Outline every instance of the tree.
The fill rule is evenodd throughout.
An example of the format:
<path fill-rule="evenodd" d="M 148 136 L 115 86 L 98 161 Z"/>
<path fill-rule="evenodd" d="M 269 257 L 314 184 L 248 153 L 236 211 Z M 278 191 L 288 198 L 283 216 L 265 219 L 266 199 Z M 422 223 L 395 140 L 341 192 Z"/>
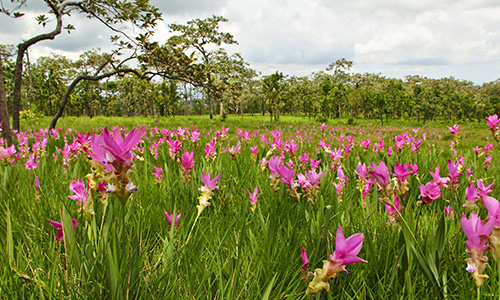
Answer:
<path fill-rule="evenodd" d="M 0 119 L 2 135 L 7 141 L 11 142 L 13 137 L 11 132 L 10 123 L 7 104 L 6 93 L 3 76 L 3 61 L 2 48 L 0 48 Z"/>
<path fill-rule="evenodd" d="M 192 83 L 196 86 L 202 86 L 208 98 L 210 114 L 210 119 L 213 119 L 213 99 L 221 99 L 221 92 L 224 83 L 221 79 L 217 77 L 220 66 L 221 57 L 225 52 L 221 46 L 224 44 L 229 45 L 238 43 L 231 34 L 226 32 L 219 32 L 219 27 L 221 22 L 226 22 L 229 20 L 221 16 L 213 16 L 205 19 L 197 19 L 188 21 L 186 25 L 176 24 L 169 25 L 171 31 L 181 33 L 178 35 L 174 35 L 168 40 L 168 44 L 172 47 L 178 49 L 194 60 L 199 60 L 198 67 L 198 73 L 193 79 L 196 81 Z"/>
<path fill-rule="evenodd" d="M 13 128 L 19 131 L 19 116 L 21 97 L 22 77 L 25 54 L 28 48 L 41 41 L 48 40 L 52 40 L 62 32 L 64 22 L 63 17 L 78 13 L 83 13 L 89 18 L 96 19 L 112 30 L 120 34 L 112 37 L 112 41 L 122 48 L 133 48 L 133 44 L 148 38 L 152 34 L 152 30 L 156 23 L 156 21 L 161 19 L 161 15 L 157 8 L 149 4 L 149 0 L 143 0 L 131 2 L 116 0 L 84 0 L 80 1 L 58 0 L 44 0 L 48 10 L 48 14 L 55 18 L 56 24 L 52 31 L 37 35 L 22 42 L 17 45 L 17 52 L 14 76 L 13 107 Z M 0 0 L 1 7 L 0 12 L 12 17 L 17 18 L 21 17 L 25 14 L 19 11 L 28 0 L 11 0 L 11 3 L 18 5 L 13 9 L 7 9 L 3 0 Z M 135 40 L 130 37 L 124 32 L 116 27 L 124 24 L 131 24 L 137 27 L 144 32 L 138 36 Z M 49 18 L 44 13 L 36 18 L 39 24 L 45 27 L 49 22 Z M 64 29 L 70 31 L 75 29 L 73 25 L 67 24 Z"/>
<path fill-rule="evenodd" d="M 285 76 L 280 72 L 276 71 L 276 73 L 264 77 L 263 84 L 264 92 L 267 98 L 267 103 L 270 114 L 271 121 L 273 120 L 273 116 L 275 122 L 279 120 L 280 110 L 283 104 L 282 101 L 282 93 L 285 87 L 284 82 Z"/>

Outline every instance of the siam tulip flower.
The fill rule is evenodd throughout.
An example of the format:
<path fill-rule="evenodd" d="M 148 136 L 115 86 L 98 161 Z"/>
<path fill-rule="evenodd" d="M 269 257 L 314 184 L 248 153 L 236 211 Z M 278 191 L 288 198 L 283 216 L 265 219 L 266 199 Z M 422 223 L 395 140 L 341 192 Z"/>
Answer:
<path fill-rule="evenodd" d="M 258 148 L 256 147 L 258 147 L 256 144 L 255 146 L 251 146 L 249 147 L 251 151 L 251 158 L 253 162 L 256 162 L 257 160 L 257 154 Z"/>
<path fill-rule="evenodd" d="M 466 169 L 466 172 L 468 180 L 470 180 L 472 176 L 472 172 L 470 168 L 470 167 Z"/>
<path fill-rule="evenodd" d="M 216 139 L 215 137 L 211 139 L 210 143 L 207 143 L 205 149 L 203 149 L 203 150 L 205 154 L 205 159 L 208 160 L 210 159 L 215 160 L 216 156 L 217 155 L 215 141 L 216 143 Z"/>
<path fill-rule="evenodd" d="M 63 241 L 64 239 L 63 226 L 61 223 L 53 221 L 49 221 L 49 224 L 56 228 L 57 230 L 55 237 L 55 239 L 59 241 Z M 79 225 L 78 221 L 72 218 L 71 219 L 71 220 L 73 228 L 75 228 Z"/>
<path fill-rule="evenodd" d="M 248 193 L 250 198 L 251 208 L 252 212 L 254 212 L 258 200 L 257 199 L 261 194 L 262 193 L 258 193 L 258 189 L 256 186 L 253 193 L 250 193 L 248 189 L 247 188 L 247 193 Z"/>
<path fill-rule="evenodd" d="M 396 189 L 399 195 L 403 195 L 404 194 L 409 190 L 408 185 L 409 183 L 407 179 L 413 172 L 410 170 L 411 163 L 403 164 L 401 164 L 397 161 L 394 167 L 394 175 L 396 179 Z"/>
<path fill-rule="evenodd" d="M 486 144 L 484 147 L 483 155 L 484 154 L 486 155 L 487 154 L 494 149 L 494 145 L 492 144 Z"/>
<path fill-rule="evenodd" d="M 88 221 L 94 213 L 91 206 L 92 201 L 89 199 L 90 195 L 90 187 L 85 185 L 82 179 L 78 178 L 78 181 L 71 181 L 70 185 L 69 187 L 70 191 L 74 193 L 74 195 L 69 195 L 68 197 L 79 202 L 80 207 L 78 211 L 82 211 L 84 216 Z"/>
<path fill-rule="evenodd" d="M 135 128 L 126 135 L 124 140 L 120 131 L 117 127 L 110 133 L 105 126 L 102 136 L 104 144 L 100 145 L 107 150 L 106 157 L 108 162 L 115 168 L 115 172 L 126 172 L 134 164 L 132 160 L 134 156 L 132 150 L 140 141 L 140 140 L 145 133 L 146 127 L 144 126 L 140 128 Z"/>
<path fill-rule="evenodd" d="M 172 221 L 174 225 L 176 227 L 180 226 L 178 222 L 182 214 L 183 213 L 180 213 L 174 217 L 174 213 L 170 214 L 166 211 L 164 211 L 165 217 L 166 217 L 168 222 L 170 226 L 172 226 Z"/>
<path fill-rule="evenodd" d="M 133 159 L 135 155 L 132 150 L 138 144 L 145 133 L 146 127 L 144 126 L 140 128 L 135 128 L 127 133 L 124 140 L 122 136 L 121 131 L 118 127 L 114 127 L 113 131 L 109 132 L 106 126 L 104 129 L 102 135 L 93 134 L 91 141 L 91 150 L 83 149 L 93 160 L 101 164 L 105 173 L 109 173 L 105 176 L 107 182 L 114 184 L 115 188 L 112 194 L 125 203 L 132 193 L 133 190 L 126 188 L 130 182 L 130 169 L 134 164 Z M 89 176 L 90 184 L 94 190 L 100 172 L 95 162 L 92 172 Z"/>
<path fill-rule="evenodd" d="M 433 178 L 433 182 L 440 187 L 447 187 L 446 182 L 447 184 L 450 179 L 447 177 L 440 177 L 440 171 L 439 166 L 436 166 L 434 174 L 433 172 L 429 170 L 429 172 Z"/>
<path fill-rule="evenodd" d="M 235 160 L 238 155 L 239 157 L 239 155 L 241 148 L 241 143 L 242 142 L 238 141 L 236 146 L 233 146 L 228 149 L 228 151 L 230 154 L 233 160 Z"/>
<path fill-rule="evenodd" d="M 340 162 L 343 157 L 342 152 L 342 150 L 336 148 L 330 152 L 330 156 L 332 160 L 332 169 L 333 169 L 340 165 Z"/>
<path fill-rule="evenodd" d="M 17 151 L 15 147 L 16 146 L 12 144 L 11 146 L 5 148 L 1 146 L 0 147 L 0 162 L 4 163 L 5 164 L 9 164 L 9 163 L 13 164 L 15 160 L 15 155 Z"/>
<path fill-rule="evenodd" d="M 303 152 L 303 153 L 299 158 L 299 159 L 301 163 L 302 168 L 307 168 L 307 165 L 309 161 L 309 153 L 305 152 Z"/>
<path fill-rule="evenodd" d="M 332 182 L 336 190 L 336 191 L 338 202 L 342 202 L 343 201 L 342 197 L 343 193 L 343 188 L 348 181 L 348 178 L 344 173 L 341 166 L 339 165 L 337 168 L 337 179 L 339 183 Z"/>
<path fill-rule="evenodd" d="M 389 157 L 391 157 L 393 153 L 393 148 L 394 147 L 390 146 L 389 145 L 387 153 Z"/>
<path fill-rule="evenodd" d="M 318 174 L 315 169 L 312 169 L 310 173 L 307 169 L 305 175 L 302 179 L 301 185 L 306 194 L 307 198 L 307 202 L 308 201 L 314 204 L 318 196 L 319 188 L 320 190 L 319 183 L 321 177 L 327 172 L 325 171 Z M 301 178 L 304 175 L 300 174 L 299 174 Z"/>
<path fill-rule="evenodd" d="M 487 124 L 491 129 L 494 133 L 498 128 L 498 125 L 500 121 L 497 114 L 496 114 L 486 117 L 486 122 Z"/>
<path fill-rule="evenodd" d="M 457 134 L 461 131 L 460 125 L 456 124 L 452 127 L 447 126 L 447 127 L 449 130 L 450 134 L 456 135 Z"/>
<path fill-rule="evenodd" d="M 297 145 L 293 139 L 292 139 L 289 141 L 285 142 L 284 146 L 284 150 L 289 153 L 292 157 L 293 159 L 295 156 L 295 154 L 297 150 Z"/>
<path fill-rule="evenodd" d="M 450 191 L 453 191 L 458 188 L 458 177 L 464 173 L 459 172 L 458 163 L 454 165 L 450 158 L 447 163 L 448 169 L 450 172 L 448 175 L 449 180 L 449 184 L 448 187 Z"/>
<path fill-rule="evenodd" d="M 384 197 L 382 201 L 390 205 L 394 205 L 394 195 L 393 188 L 389 182 L 390 174 L 388 169 L 384 162 L 380 161 L 378 166 L 371 162 L 370 166 L 372 170 L 370 173 L 372 177 L 377 180 L 378 189 Z"/>
<path fill-rule="evenodd" d="M 196 130 L 192 130 L 191 133 L 190 139 L 193 144 L 194 148 L 197 148 L 198 144 L 199 137 L 200 135 L 200 130 L 198 129 L 194 129 Z"/>
<path fill-rule="evenodd" d="M 500 134 L 498 125 L 500 121 L 497 114 L 495 114 L 488 117 L 486 117 L 486 122 L 488 126 L 489 126 L 495 140 L 498 142 L 500 141 Z"/>
<path fill-rule="evenodd" d="M 488 275 L 482 274 L 488 265 L 487 262 L 488 258 L 485 254 L 489 247 L 486 244 L 493 228 L 496 222 L 496 218 L 491 218 L 488 220 L 482 221 L 475 212 L 472 212 L 468 220 L 463 213 L 461 219 L 461 225 L 465 234 L 469 240 L 464 243 L 467 247 L 467 252 L 471 257 L 466 259 L 467 265 L 467 271 L 472 274 L 475 283 L 477 287 L 481 287 Z"/>
<path fill-rule="evenodd" d="M 364 234 L 360 233 L 355 234 L 346 239 L 345 238 L 341 226 L 339 225 L 337 230 L 336 239 L 336 249 L 332 255 L 330 255 L 329 260 L 323 260 L 323 269 L 315 269 L 314 279 L 309 284 L 306 293 L 306 295 L 317 293 L 323 290 L 329 291 L 330 287 L 328 280 L 335 277 L 338 273 L 347 272 L 344 266 L 359 262 L 363 262 L 367 263 L 367 261 L 362 259 L 357 256 L 361 249 L 364 238 Z"/>
<path fill-rule="evenodd" d="M 320 126 L 322 132 L 324 133 L 326 128 L 326 123 L 322 123 Z"/>
<path fill-rule="evenodd" d="M 202 182 L 205 184 L 201 188 L 197 189 L 201 191 L 202 195 L 198 197 L 199 203 L 199 205 L 197 205 L 198 213 L 198 217 L 205 208 L 206 207 L 210 205 L 209 201 L 212 197 L 214 195 L 212 191 L 218 188 L 218 186 L 215 186 L 221 175 L 221 174 L 212 179 L 209 173 L 206 173 L 206 175 L 203 171 L 201 175 Z"/>
<path fill-rule="evenodd" d="M 486 187 L 481 179 L 479 179 L 478 181 L 477 179 L 478 195 L 479 199 L 482 203 L 484 199 L 484 198 L 488 196 L 492 191 L 492 189 L 491 189 L 495 183 L 496 182 L 494 182 L 487 186 Z"/>
<path fill-rule="evenodd" d="M 451 205 L 449 205 L 445 207 L 444 210 L 445 215 L 449 217 L 453 216 L 455 214 L 455 210 L 454 212 Z"/>
<path fill-rule="evenodd" d="M 281 163 L 282 165 L 282 161 L 281 157 L 277 156 L 272 156 L 269 161 L 268 163 L 269 173 L 270 171 L 271 187 L 272 185 L 274 191 L 276 192 L 280 189 L 278 186 L 279 180 L 279 176 L 282 176 L 279 174 L 279 170 Z"/>
<path fill-rule="evenodd" d="M 178 154 L 180 150 L 183 143 L 183 141 L 181 141 L 177 140 L 179 139 L 173 140 L 169 138 L 166 143 L 169 145 L 169 154 L 171 158 L 175 160 L 178 158 Z"/>
<path fill-rule="evenodd" d="M 482 148 L 478 146 L 477 146 L 474 148 L 473 149 L 475 153 L 476 158 L 477 158 L 483 154 L 481 152 Z"/>
<path fill-rule="evenodd" d="M 313 170 L 317 169 L 319 165 L 321 162 L 321 160 L 317 160 L 310 158 L 312 159 L 309 159 L 310 164 L 310 168 Z"/>
<path fill-rule="evenodd" d="M 365 139 L 361 144 L 361 145 L 363 148 L 365 152 L 367 152 L 369 148 L 372 143 L 371 140 L 367 139 Z"/>
<path fill-rule="evenodd" d="M 491 164 L 492 156 L 487 156 L 485 159 L 484 165 L 484 169 L 487 170 L 488 170 L 489 165 Z"/>
<path fill-rule="evenodd" d="M 279 175 L 283 178 L 279 181 L 286 184 L 288 188 L 287 190 L 290 194 L 290 195 L 300 201 L 300 196 L 301 194 L 297 192 L 297 190 L 298 184 L 294 181 L 295 172 L 292 168 L 288 168 L 283 165 L 281 165 L 278 170 Z"/>
<path fill-rule="evenodd" d="M 470 183 L 466 190 L 466 196 L 465 194 L 466 199 L 466 203 L 462 206 L 465 207 L 471 208 L 475 208 L 478 206 L 474 203 L 479 199 L 478 195 L 477 190 L 473 183 Z"/>
<path fill-rule="evenodd" d="M 399 198 L 396 194 L 394 197 L 394 207 L 382 201 L 382 199 L 379 199 L 383 202 L 385 209 L 386 207 L 387 214 L 386 218 L 387 217 L 390 223 L 396 223 L 396 221 L 400 221 L 399 215 L 398 213 L 401 209 L 402 208 L 400 204 Z"/>
<path fill-rule="evenodd" d="M 182 172 L 181 178 L 183 182 L 184 186 L 186 186 L 189 181 L 191 177 L 190 173 L 194 167 L 194 151 L 190 152 L 186 150 L 183 154 L 180 160 L 181 166 L 181 174 Z"/>
<path fill-rule="evenodd" d="M 163 177 L 162 173 L 163 171 L 161 167 L 157 167 L 154 163 L 155 172 L 151 174 L 155 177 L 155 178 L 157 185 L 160 185 L 161 183 L 161 178 Z"/>
<path fill-rule="evenodd" d="M 308 259 L 306 251 L 304 247 L 303 246 L 299 246 L 301 247 L 301 255 L 302 267 L 301 271 L 302 273 L 306 273 L 308 271 L 309 267 L 309 259 Z"/>
<path fill-rule="evenodd" d="M 489 217 L 496 220 L 495 224 L 489 237 L 490 245 L 490 251 L 495 261 L 499 262 L 500 256 L 500 202 L 496 199 L 492 197 L 486 197 L 484 200 L 484 205 L 488 211 Z"/>
<path fill-rule="evenodd" d="M 428 204 L 430 204 L 435 200 L 441 197 L 441 188 L 432 181 L 424 185 L 422 183 L 420 186 L 420 190 L 421 194 L 420 196 L 421 200 Z"/>
<path fill-rule="evenodd" d="M 25 166 L 27 170 L 32 170 L 37 169 L 38 165 L 38 160 L 36 159 L 35 158 L 34 154 L 30 154 L 29 157 L 29 158 L 26 163 L 24 163 Z"/>

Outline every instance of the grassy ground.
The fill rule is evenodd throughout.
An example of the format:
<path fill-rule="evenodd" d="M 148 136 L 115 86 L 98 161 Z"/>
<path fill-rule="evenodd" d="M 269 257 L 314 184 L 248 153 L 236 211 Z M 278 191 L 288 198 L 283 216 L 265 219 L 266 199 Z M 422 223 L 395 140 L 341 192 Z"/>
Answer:
<path fill-rule="evenodd" d="M 459 219 L 462 213 L 471 213 L 463 208 L 466 187 L 472 180 L 483 179 L 487 184 L 498 181 L 498 149 L 493 149 L 490 169 L 482 167 L 486 154 L 477 158 L 471 148 L 495 141 L 485 139 L 490 134 L 485 124 L 463 124 L 456 157 L 448 147 L 452 138 L 442 121 L 430 123 L 424 127 L 397 121 L 382 127 L 375 120 L 346 127 L 345 122 L 330 121 L 324 133 L 318 124 L 303 118 L 283 116 L 278 124 L 269 124 L 267 116 L 229 116 L 226 122 L 204 116 L 173 118 L 113 118 L 62 118 L 58 124 L 66 134 L 68 142 L 73 142 L 74 131 L 86 132 L 106 126 L 122 125 L 130 130 L 137 125 L 161 128 L 199 128 L 201 133 L 198 147 L 188 140 L 183 141 L 180 152 L 195 151 L 195 165 L 187 186 L 182 183 L 179 162 L 169 156 L 169 148 L 165 143 L 159 147 L 157 157 L 150 152 L 150 146 L 161 138 L 150 131 L 138 150 L 131 178 L 138 189 L 124 205 L 119 201 L 102 202 L 97 194 L 93 194 L 94 217 L 86 218 L 78 209 L 77 202 L 68 198 L 70 183 L 93 172 L 87 156 L 81 152 L 63 169 L 62 158 L 56 147 L 64 148 L 64 139 L 51 139 L 35 170 L 27 170 L 24 164 L 27 158 L 15 164 L 0 164 L 0 213 L 3 217 L 0 225 L 0 299 L 39 299 L 43 298 L 100 299 L 123 298 L 158 299 L 420 299 L 472 299 L 478 293 L 464 261 L 468 256 Z M 297 158 L 304 152 L 321 161 L 319 171 L 326 171 L 320 182 L 320 195 L 315 204 L 293 198 L 281 182 L 276 193 L 270 185 L 269 171 L 251 159 L 249 146 L 258 145 L 258 159 L 279 154 L 276 150 L 270 154 L 271 144 L 260 144 L 260 134 L 265 134 L 269 143 L 275 130 L 281 132 L 283 141 L 293 140 L 299 144 L 295 157 L 286 152 L 284 161 L 295 161 L 295 175 L 305 172 Z M 402 201 L 402 220 L 394 223 L 388 221 L 386 210 L 374 187 L 363 208 L 355 171 L 358 162 L 368 164 L 381 161 L 393 168 L 396 162 L 418 164 L 418 176 L 409 176 L 409 189 Z M 305 296 L 308 283 L 301 280 L 300 245 L 308 251 L 311 272 L 320 267 L 334 250 L 338 225 L 342 226 L 346 237 L 361 232 L 365 237 L 359 256 L 369 262 L 347 265 L 348 273 L 341 273 L 329 281 L 331 289 L 314 295 Z M 455 161 L 460 155 L 464 156 L 465 169 L 472 168 L 472 179 L 462 174 L 456 191 L 442 190 L 442 196 L 430 205 L 419 206 L 420 184 L 429 182 L 432 178 L 428 171 L 440 167 L 442 176 L 446 177 L 448 159 Z M 338 183 L 338 172 L 331 168 L 331 156 L 318 148 L 320 138 L 337 148 L 342 134 L 354 136 L 353 150 L 340 163 L 348 179 L 340 201 L 332 182 Z M 202 171 L 214 175 L 221 174 L 209 206 L 197 217 Z M 401 133 L 411 134 L 423 141 L 420 151 L 414 153 L 408 146 L 398 155 L 388 156 L 387 147 L 395 145 L 393 137 Z M 498 265 L 490 256 L 490 266 L 484 272 L 490 276 L 480 290 L 483 298 L 498 298 L 500 287 Z M 203 148 L 222 126 L 229 127 L 228 138 L 218 143 L 216 159 L 207 161 Z M 252 131 L 251 140 L 241 143 L 241 153 L 235 158 L 221 149 L 238 144 L 237 128 Z M 382 139 L 387 146 L 384 151 L 364 150 L 358 142 L 368 139 L 377 144 Z M 55 229 L 48 220 L 63 221 L 65 238 L 62 243 L 54 239 Z M 178 227 L 169 227 L 164 212 L 182 212 Z M 252 212 L 247 191 L 256 188 L 261 192 L 256 210 Z M 48 126 L 50 119 L 22 123 L 25 130 Z M 163 168 L 163 177 L 158 185 L 152 174 L 155 170 L 153 165 Z M 457 213 L 447 218 L 442 211 L 450 204 Z M 72 230 L 70 218 L 78 219 L 79 226 Z M 482 219 L 488 215 L 484 208 L 477 208 Z M 38 193 L 34 185 L 35 176 L 41 181 Z M 489 196 L 499 197 L 498 187 Z M 37 139 L 34 135 L 29 140 L 30 146 Z M 303 143 L 299 139 L 297 131 L 301 132 Z"/>

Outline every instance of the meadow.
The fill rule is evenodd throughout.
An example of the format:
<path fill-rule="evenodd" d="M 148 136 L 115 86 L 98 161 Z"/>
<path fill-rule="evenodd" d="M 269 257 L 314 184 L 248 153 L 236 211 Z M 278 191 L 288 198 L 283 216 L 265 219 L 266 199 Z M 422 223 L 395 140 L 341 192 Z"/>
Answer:
<path fill-rule="evenodd" d="M 488 122 L 455 124 L 442 121 L 423 126 L 402 121 L 384 126 L 367 122 L 351 125 L 335 122 L 320 124 L 301 118 L 283 116 L 279 124 L 269 124 L 267 118 L 257 116 L 231 117 L 224 123 L 204 117 L 148 118 L 61 118 L 58 130 L 46 131 L 48 119 L 26 120 L 13 145 L 0 141 L 0 297 L 5 299 L 442 299 L 500 298 L 500 212 L 498 180 L 498 122 L 492 117 Z"/>

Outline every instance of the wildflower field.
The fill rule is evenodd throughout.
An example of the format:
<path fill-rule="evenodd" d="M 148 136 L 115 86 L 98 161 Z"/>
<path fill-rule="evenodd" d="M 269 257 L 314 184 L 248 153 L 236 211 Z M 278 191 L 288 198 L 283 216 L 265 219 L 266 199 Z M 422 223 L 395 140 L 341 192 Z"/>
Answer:
<path fill-rule="evenodd" d="M 500 215 L 498 176 L 498 116 L 492 115 L 481 124 L 435 124 L 430 127 L 353 126 L 291 122 L 274 125 L 258 122 L 229 122 L 220 124 L 172 123 L 167 120 L 150 120 L 131 125 L 90 127 L 83 129 L 72 125 L 49 131 L 34 126 L 18 133 L 13 145 L 0 139 L 0 299 L 429 299 L 498 299 L 500 295 Z"/>

